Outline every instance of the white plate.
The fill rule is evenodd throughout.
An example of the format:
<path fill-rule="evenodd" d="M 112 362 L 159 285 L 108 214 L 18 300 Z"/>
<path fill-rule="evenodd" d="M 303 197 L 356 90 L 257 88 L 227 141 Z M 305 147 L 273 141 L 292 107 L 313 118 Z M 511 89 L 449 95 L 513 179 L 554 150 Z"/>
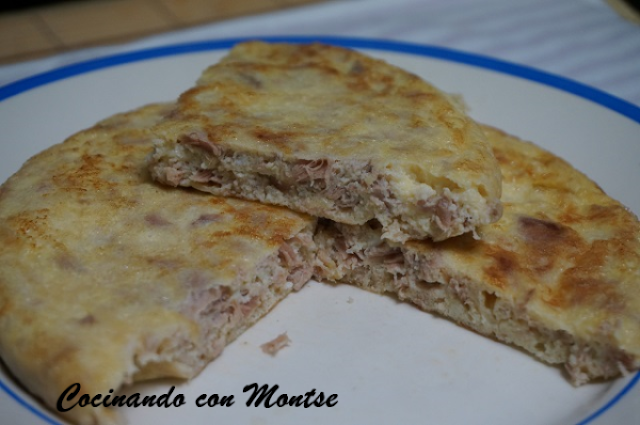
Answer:
<path fill-rule="evenodd" d="M 556 368 L 548 367 L 517 350 L 484 338 L 405 304 L 346 286 L 331 286 L 313 282 L 281 303 L 275 310 L 228 347 L 202 374 L 189 383 L 166 381 L 136 386 L 126 392 L 161 395 L 175 384 L 173 395 L 183 394 L 186 404 L 177 408 L 141 407 L 124 411 L 131 424 L 308 424 L 389 424 L 393 423 L 470 424 L 637 424 L 640 417 L 640 373 L 616 381 L 572 388 Z M 640 191 L 631 185 L 640 182 L 640 109 L 634 106 L 582 85 L 526 68 L 477 56 L 431 47 L 362 39 L 325 38 L 321 41 L 358 48 L 410 70 L 450 92 L 463 94 L 474 118 L 533 141 L 570 161 L 634 211 L 640 213 Z M 0 146 L 0 182 L 16 171 L 28 157 L 111 114 L 150 102 L 171 100 L 193 83 L 202 69 L 222 56 L 234 40 L 222 40 L 148 50 L 74 65 L 0 88 L 0 125 L 3 142 Z M 0 418 L 11 418 L 11 424 L 63 424 L 61 420 L 30 397 L 0 369 Z M 280 386 L 276 394 L 302 395 L 312 389 L 339 396 L 335 407 L 247 407 L 244 386 L 254 383 Z M 273 357 L 263 354 L 258 346 L 286 330 L 293 344 Z M 195 407 L 195 400 L 202 394 L 234 395 L 235 404 L 229 407 Z M 302 38 L 284 38 L 291 41 L 310 41 Z"/>

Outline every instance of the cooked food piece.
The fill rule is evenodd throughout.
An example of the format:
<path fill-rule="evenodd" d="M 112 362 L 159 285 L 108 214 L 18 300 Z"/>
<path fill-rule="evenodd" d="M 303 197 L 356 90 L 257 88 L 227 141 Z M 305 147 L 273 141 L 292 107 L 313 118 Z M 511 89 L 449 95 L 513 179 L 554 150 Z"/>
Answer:
<path fill-rule="evenodd" d="M 286 332 L 284 332 L 272 340 L 265 343 L 261 345 L 261 348 L 264 353 L 274 356 L 283 348 L 290 345 L 291 341 Z"/>
<path fill-rule="evenodd" d="M 55 411 L 57 400 L 72 383 L 81 384 L 77 398 L 62 406 L 73 406 L 82 394 L 104 395 L 134 381 L 158 377 L 192 378 L 231 341 L 267 312 L 289 292 L 302 286 L 312 275 L 311 263 L 316 251 L 312 240 L 315 219 L 278 207 L 211 196 L 193 191 L 168 189 L 151 182 L 146 161 L 151 148 L 146 130 L 170 110 L 171 105 L 154 105 L 108 119 L 29 160 L 18 173 L 11 177 L 0 189 L 0 355 L 8 368 L 23 385 Z M 117 424 L 116 409 L 75 406 L 63 416 L 78 424 Z"/>
<path fill-rule="evenodd" d="M 374 221 L 362 227 L 323 222 L 316 238 L 319 251 L 318 273 L 329 280 L 354 284 L 376 292 L 392 293 L 428 311 L 438 313 L 478 332 L 522 348 L 547 363 L 564 365 L 571 381 L 577 386 L 597 378 L 609 378 L 640 367 L 640 226 L 637 218 L 620 203 L 610 198 L 594 183 L 564 161 L 537 147 L 491 128 L 485 128 L 502 169 L 504 214 L 500 222 L 479 228 L 480 240 L 465 235 L 437 243 L 429 241 L 410 241 L 403 245 L 382 240 L 380 228 Z"/>
<path fill-rule="evenodd" d="M 450 97 L 416 76 L 384 62 L 347 49 L 318 44 L 302 45 L 250 42 L 236 45 L 227 56 L 204 72 L 195 86 L 181 95 L 176 110 L 153 130 L 157 139 L 151 167 L 153 178 L 166 185 L 191 187 L 218 195 L 232 196 L 285 206 L 295 210 L 349 224 L 363 224 L 374 218 L 383 225 L 383 237 L 395 241 L 429 237 L 440 240 L 474 230 L 479 225 L 496 221 L 501 213 L 499 168 L 481 130 Z"/>

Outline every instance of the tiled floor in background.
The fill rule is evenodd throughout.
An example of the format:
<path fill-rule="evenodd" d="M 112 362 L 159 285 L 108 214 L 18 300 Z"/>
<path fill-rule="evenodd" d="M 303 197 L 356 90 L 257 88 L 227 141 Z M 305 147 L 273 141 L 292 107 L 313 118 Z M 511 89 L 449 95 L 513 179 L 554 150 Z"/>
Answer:
<path fill-rule="evenodd" d="M 29 8 L 16 10 L 6 10 L 0 13 L 0 64 L 16 62 L 54 54 L 77 48 L 120 42 L 155 33 L 183 28 L 198 24 L 320 2 L 321 0 L 67 0 Z"/>

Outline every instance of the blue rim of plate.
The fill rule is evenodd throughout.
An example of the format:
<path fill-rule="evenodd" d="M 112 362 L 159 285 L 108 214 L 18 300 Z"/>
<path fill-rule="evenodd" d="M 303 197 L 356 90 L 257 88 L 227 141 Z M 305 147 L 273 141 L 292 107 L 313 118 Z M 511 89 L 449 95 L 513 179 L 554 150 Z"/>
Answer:
<path fill-rule="evenodd" d="M 476 54 L 435 46 L 377 39 L 322 36 L 275 36 L 261 37 L 248 37 L 210 40 L 163 46 L 107 56 L 76 63 L 19 80 L 0 87 L 0 101 L 37 87 L 74 76 L 109 67 L 162 57 L 224 49 L 230 48 L 238 42 L 255 39 L 274 42 L 287 42 L 298 43 L 321 42 L 346 47 L 378 50 L 412 54 L 461 63 L 507 74 L 547 85 L 592 101 L 640 123 L 640 107 L 629 102 L 587 85 L 566 78 L 525 66 Z"/>
<path fill-rule="evenodd" d="M 10 83 L 0 88 L 0 102 L 35 88 L 85 73 L 125 64 L 158 58 L 225 49 L 229 48 L 239 42 L 258 39 L 269 42 L 280 42 L 303 43 L 318 42 L 351 48 L 368 49 L 409 54 L 444 60 L 487 69 L 547 85 L 578 96 L 610 109 L 640 124 L 640 108 L 631 103 L 602 91 L 578 82 L 533 68 L 476 54 L 436 46 L 367 38 L 320 36 L 255 36 L 249 37 L 208 40 L 163 46 L 107 56 L 76 63 L 58 68 Z M 640 372 L 637 372 L 629 382 L 604 405 L 575 425 L 588 425 L 618 403 L 640 380 Z M 0 388 L 19 404 L 50 425 L 63 425 L 61 423 L 41 411 L 9 387 L 0 378 Z"/>

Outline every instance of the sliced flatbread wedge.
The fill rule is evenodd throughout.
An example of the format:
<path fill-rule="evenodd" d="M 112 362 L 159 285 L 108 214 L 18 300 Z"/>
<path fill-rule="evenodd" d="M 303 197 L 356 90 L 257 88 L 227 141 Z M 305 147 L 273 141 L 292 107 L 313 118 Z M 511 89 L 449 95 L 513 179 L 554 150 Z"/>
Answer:
<path fill-rule="evenodd" d="M 636 217 L 622 205 L 609 197 L 594 183 L 563 160 L 533 145 L 487 127 L 485 130 L 502 169 L 504 214 L 500 222 L 478 228 L 479 240 L 466 235 L 436 243 L 429 241 L 410 241 L 403 245 L 381 240 L 381 230 L 374 225 L 354 226 L 323 222 L 316 237 L 320 275 L 328 280 L 354 284 L 376 292 L 397 294 L 400 299 L 409 301 L 428 311 L 438 313 L 480 333 L 517 346 L 548 363 L 564 365 L 572 382 L 578 386 L 593 379 L 613 377 L 640 367 L 640 225 Z"/>
<path fill-rule="evenodd" d="M 171 189 L 155 184 L 148 175 L 146 159 L 151 149 L 146 129 L 170 111 L 173 105 L 154 105 L 107 119 L 32 158 L 0 188 L 0 357 L 16 378 L 55 411 L 58 398 L 73 383 L 82 385 L 76 399 L 62 404 L 66 408 L 76 403 L 82 394 L 106 396 L 126 383 L 156 377 L 192 378 L 231 341 L 273 307 L 281 298 L 310 279 L 315 248 L 312 238 L 316 219 L 281 208 L 244 201 L 220 198 L 193 191 Z M 117 424 L 117 409 L 74 406 L 63 417 L 80 424 Z"/>
<path fill-rule="evenodd" d="M 452 98 L 418 77 L 401 69 L 352 50 L 320 44 L 271 44 L 260 42 L 248 42 L 237 45 L 218 63 L 205 70 L 195 86 L 180 95 L 176 111 L 153 130 L 157 139 L 151 168 L 153 177 L 166 185 L 191 187 L 218 195 L 232 196 L 285 206 L 295 210 L 349 224 L 361 224 L 375 218 L 382 224 L 385 238 L 396 241 L 429 238 L 440 240 L 474 230 L 479 225 L 496 221 L 501 213 L 499 167 L 479 127 Z"/>

